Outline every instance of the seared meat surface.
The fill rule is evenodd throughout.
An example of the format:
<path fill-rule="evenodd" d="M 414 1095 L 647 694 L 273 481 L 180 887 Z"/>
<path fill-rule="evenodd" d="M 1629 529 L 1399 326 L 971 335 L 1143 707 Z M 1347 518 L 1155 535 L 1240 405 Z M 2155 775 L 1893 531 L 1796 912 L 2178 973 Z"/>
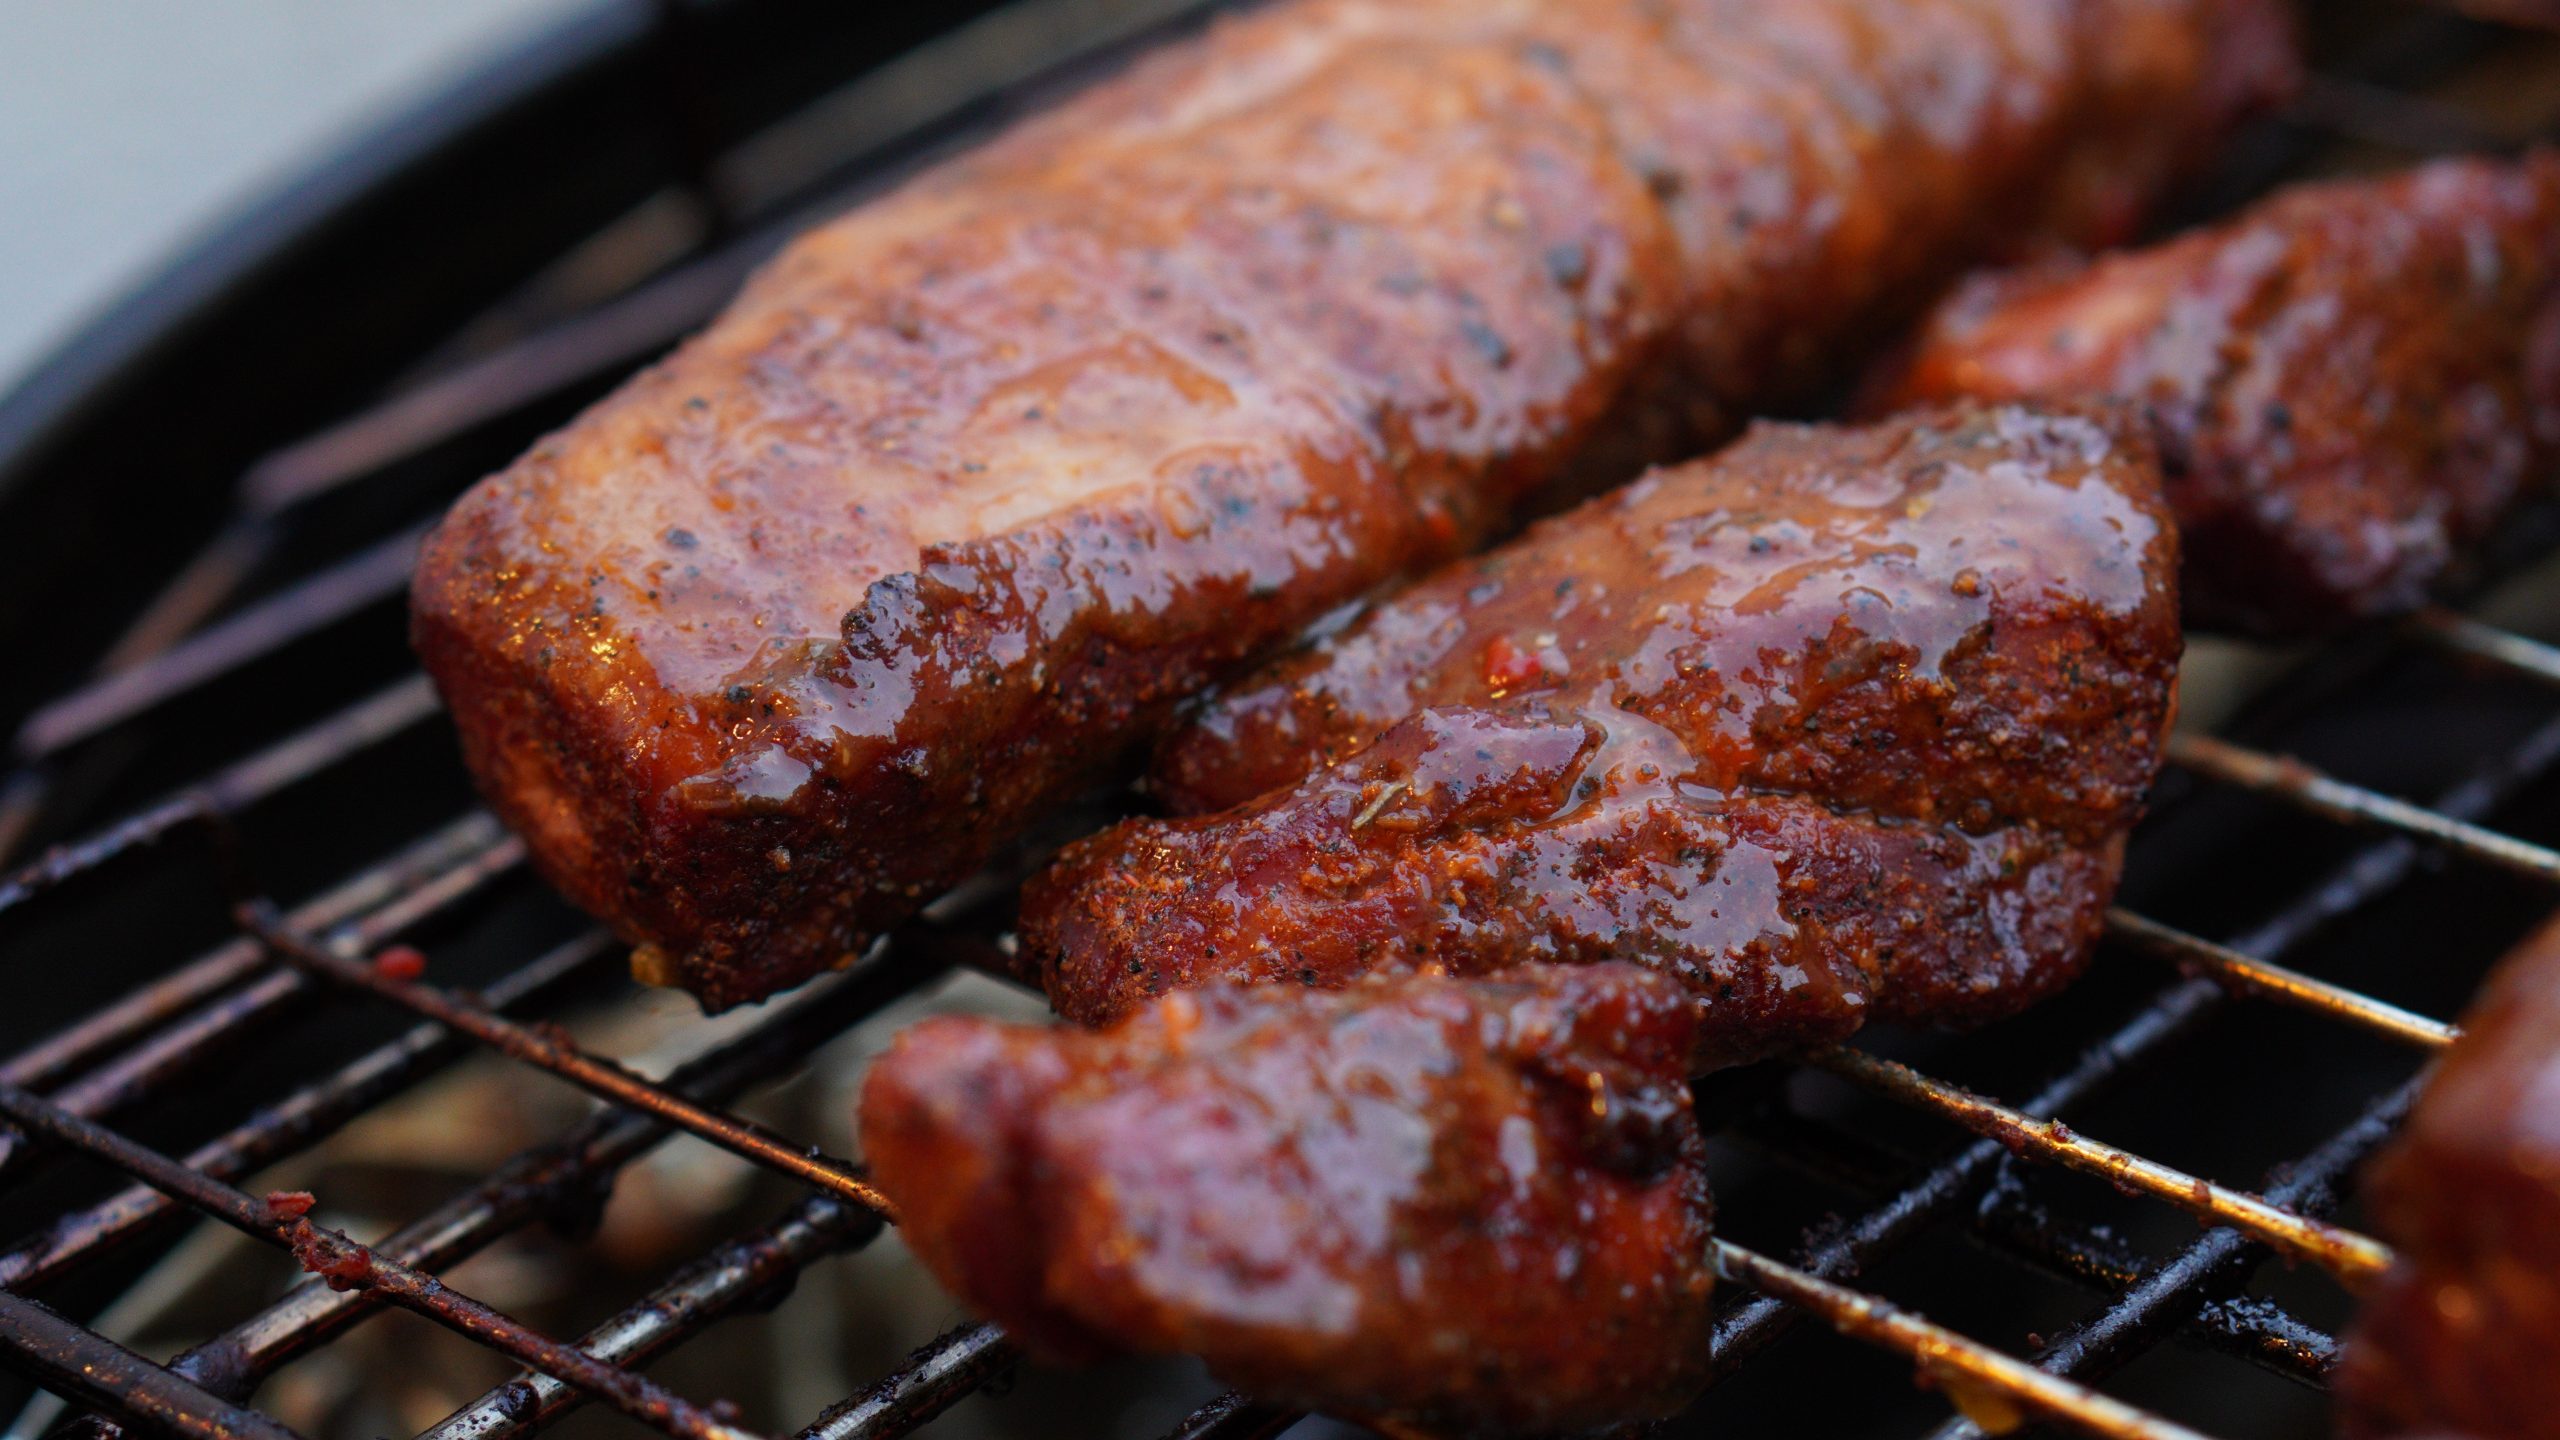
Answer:
<path fill-rule="evenodd" d="M 2188 614 L 2196 623 L 2283 635 L 2409 609 L 2526 487 L 2543 483 L 2560 454 L 2560 154 L 2540 153 L 2518 162 L 2451 159 L 2396 176 L 2307 185 L 2278 194 L 2228 223 L 2146 250 L 1981 279 L 1960 290 L 1931 321 L 1907 369 L 1885 387 L 1880 406 L 1953 397 L 2022 398 L 2124 397 L 2156 426 L 2186 549 Z"/>
<path fill-rule="evenodd" d="M 1127 823 L 1073 846 L 1024 893 L 1023 951 L 1060 1013 L 1087 1023 L 1109 1020 L 1170 989 L 1216 980 L 1340 985 L 1369 970 L 1431 964 L 1470 974 L 1533 960 L 1637 962 L 1678 979 L 1705 1002 L 1705 1064 L 1852 1033 L 1870 1015 L 1958 1024 L 2008 1012 L 2069 980 L 2094 938 L 2169 719 L 2176 662 L 2175 546 L 2149 447 L 2085 413 L 1961 406 L 1858 429 L 1763 425 L 1719 457 L 1656 473 L 1409 588 L 1217 699 L 1166 751 L 1159 784 L 1179 809 L 1219 813 Z"/>
<path fill-rule="evenodd" d="M 1165 998 L 1100 1033 L 945 1017 L 910 1028 L 875 1065 L 861 1095 L 862 1144 L 910 1245 L 954 1293 L 1038 1352 L 1073 1360 L 1121 1351 L 1197 1353 L 1222 1378 L 1260 1397 L 1361 1418 L 1395 1417 L 1467 1432 L 1548 1433 L 1667 1414 L 1703 1384 L 1710 1319 L 1709 1211 L 1702 1150 L 1685 1081 L 1695 1039 L 1693 1005 L 1678 987 L 1632 967 L 1532 968 L 1476 981 L 1409 975 L 1334 992 L 1217 986 Z"/>
<path fill-rule="evenodd" d="M 1170 705 L 1348 600 L 1470 548 L 1532 486 L 1614 476 L 1827 375 L 1881 319 L 1972 260 L 2023 241 L 2111 237 L 2234 115 L 2290 78 L 2279 0 L 1286 0 L 1228 19 L 1003 139 L 797 241 L 704 333 L 463 499 L 423 552 L 413 631 L 491 804 L 528 839 L 542 873 L 634 942 L 641 971 L 723 1005 L 761 996 L 853 955 L 1160 727 Z"/>
<path fill-rule="evenodd" d="M 2560 995 L 2560 923 L 2532 936 L 2499 966 L 2462 1022 L 2463 1034 L 2438 1064 L 2402 1132 L 2369 1168 L 2364 1194 L 2374 1227 L 2400 1250 L 2400 1262 L 2366 1299 L 2337 1376 L 2345 1434 L 2392 1438 L 2439 1431 L 2486 1440 L 2560 1440 L 2560 1239 Z"/>

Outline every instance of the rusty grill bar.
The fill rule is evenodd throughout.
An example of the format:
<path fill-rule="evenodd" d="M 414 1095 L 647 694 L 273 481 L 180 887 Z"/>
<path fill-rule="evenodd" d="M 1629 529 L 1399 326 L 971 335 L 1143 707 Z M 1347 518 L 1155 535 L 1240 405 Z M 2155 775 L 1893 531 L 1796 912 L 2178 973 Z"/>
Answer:
<path fill-rule="evenodd" d="M 198 866 L 233 907 L 233 937 L 0 1063 L 0 1187 L 77 1157 L 132 1182 L 0 1249 L 0 1358 L 79 1408 L 76 1433 L 283 1437 L 294 1433 L 245 1403 L 263 1379 L 389 1305 L 466 1334 L 527 1367 L 428 1432 L 439 1440 L 491 1440 L 527 1432 L 595 1400 L 666 1434 L 717 1440 L 750 1435 L 725 1399 L 687 1399 L 644 1378 L 639 1367 L 732 1316 L 771 1302 L 806 1268 L 870 1243 L 894 1218 L 859 1167 L 731 1108 L 819 1047 L 960 964 L 988 967 L 1001 907 L 960 902 L 654 1077 L 586 1049 L 541 1017 L 608 980 L 621 951 L 591 930 L 524 958 L 475 992 L 416 979 L 408 939 L 522 873 L 522 847 L 482 813 L 463 813 L 288 909 L 263 890 L 242 823 L 283 799 L 328 788 L 436 716 L 433 690 L 412 673 L 169 795 L 25 862 L 0 884 L 0 924 L 33 923 L 144 857 Z M 2560 696 L 2543 694 L 2550 716 L 2423 805 L 2230 739 L 2184 733 L 2171 752 L 2190 794 L 2228 788 L 2363 836 L 2267 917 L 2223 943 L 2120 909 L 2098 966 L 2116 972 L 2161 962 L 2177 970 L 2024 1099 L 2006 1104 L 1882 1054 L 1835 1048 L 1804 1065 L 1978 1136 L 1912 1167 L 1781 1087 L 1780 1101 L 1727 1127 L 1726 1140 L 1857 1188 L 1866 1203 L 1783 1260 L 1728 1239 L 1717 1244 L 1727 1288 L 1711 1357 L 1728 1376 L 1809 1317 L 1900 1354 L 1980 1421 L 2050 1418 L 2101 1436 L 2194 1435 L 2092 1387 L 2172 1337 L 2314 1384 L 2336 1351 L 2331 1336 L 2246 1287 L 2271 1255 L 2306 1259 L 2360 1285 L 2390 1261 L 2380 1243 L 2327 1220 L 2353 1168 L 2406 1113 L 2415 1084 L 2385 1086 L 2318 1145 L 2270 1165 L 2253 1193 L 2084 1138 L 2061 1121 L 2218 1019 L 2279 1006 L 2425 1054 L 2454 1037 L 2450 1025 L 2289 964 L 2337 921 L 2382 903 L 2438 863 L 2493 868 L 2530 885 L 2560 881 L 2560 852 L 2495 828 L 2497 810 L 2560 768 Z M 614 375 L 703 320 L 807 204 L 705 226 L 719 241 L 272 453 L 240 480 L 235 515 L 130 626 L 89 683 L 33 712 L 16 734 L 14 772 L 0 788 L 0 854 L 49 823 L 67 759 L 400 596 L 416 541 L 415 519 L 240 604 L 301 513 L 469 435 L 505 433 L 555 398 Z M 681 1132 L 807 1188 L 785 1213 L 708 1251 L 575 1341 L 562 1341 L 447 1287 L 438 1275 L 525 1225 L 592 1207 L 624 1167 Z M 238 1187 L 464 1057 L 483 1050 L 585 1089 L 598 1112 L 386 1236 L 361 1244 Z M 42 1305 L 37 1297 L 192 1219 L 210 1219 L 296 1253 L 315 1275 L 226 1331 L 158 1364 Z M 2094 1294 L 2093 1307 L 2022 1360 L 1926 1321 L 1854 1283 L 1925 1233 L 1952 1226 L 2020 1264 Z M 346 1004 L 406 1013 L 412 1027 L 262 1103 L 246 1118 L 174 1155 L 117 1127 L 297 1014 Z M 2462 58 L 2478 32 L 2418 14 L 2371 49 L 2369 70 L 2324 79 L 2252 186 L 2327 134 L 2418 148 L 2478 129 L 2460 115 L 2388 87 L 2392 66 Z M 868 1440 L 910 1433 L 1012 1368 L 1015 1350 L 995 1326 L 966 1324 L 807 1423 L 807 1440 Z M 2306 714 L 2411 653 L 2448 657 L 2560 687 L 2560 652 L 2472 616 L 2441 609 L 2307 663 L 2277 703 Z M 2029 1178 L 2052 1165 L 2089 1169 L 2194 1216 L 2201 1232 L 2162 1256 L 2034 1196 Z M 968 43 L 991 24 L 1044 35 L 1081 12 L 1067 0 L 1034 0 L 918 53 L 919 72 L 980 92 L 1028 84 L 1017 50 Z M 732 156 L 762 194 L 806 196 L 754 168 L 836 126 L 860 157 L 899 131 L 898 110 L 858 84 Z M 1230 1395 L 1204 1405 L 1173 1432 L 1185 1437 L 1277 1435 L 1301 1418 Z M 1192 6 L 1166 0 L 1114 9 L 1119 39 Z M 1981 1433 L 1959 1418 L 1941 1436 Z"/>

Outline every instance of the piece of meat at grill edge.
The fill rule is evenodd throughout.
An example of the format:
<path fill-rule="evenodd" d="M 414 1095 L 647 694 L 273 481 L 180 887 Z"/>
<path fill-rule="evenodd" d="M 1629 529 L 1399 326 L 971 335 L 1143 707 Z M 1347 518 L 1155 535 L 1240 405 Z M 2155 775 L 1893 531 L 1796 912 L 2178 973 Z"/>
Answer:
<path fill-rule="evenodd" d="M 1434 966 L 1469 974 L 1529 961 L 1633 961 L 1680 979 L 1704 1001 L 1708 1065 L 1850 1034 L 1870 1017 L 1960 1025 L 2007 1013 L 2069 981 L 2093 943 L 2170 716 L 2177 659 L 2175 548 L 2148 443 L 2113 430 L 2114 414 L 1991 406 L 1912 414 L 1866 428 L 1762 425 L 1719 457 L 1656 473 L 1409 588 L 1219 698 L 1167 748 L 1157 782 L 1177 809 L 1237 808 L 1186 818 L 1130 821 L 1070 847 L 1024 890 L 1022 956 L 1062 1015 L 1099 1024 L 1167 990 L 1214 980 L 1340 985 L 1371 969 Z"/>
<path fill-rule="evenodd" d="M 551 881 L 635 943 L 635 969 L 721 1006 L 759 997 L 849 958 L 1160 729 L 1173 704 L 1347 601 L 1472 547 L 1525 491 L 1568 475 L 1611 480 L 1857 358 L 1860 338 L 1966 264 L 2026 240 L 2118 235 L 2170 176 L 2293 73 L 2278 0 L 1286 0 L 1237 16 L 794 243 L 711 328 L 464 498 L 424 548 L 412 629 L 484 791 Z"/>
<path fill-rule="evenodd" d="M 2440 1433 L 2480 1440 L 2560 1440 L 2560 1155 L 2560 923 L 2551 923 L 2521 944 L 2494 972 L 2461 1022 L 2462 1033 L 2429 1077 L 2403 1130 L 2370 1166 L 2362 1188 L 2373 1226 L 2399 1250 L 2399 1262 L 2364 1300 L 2336 1376 L 2343 1433 L 2361 1440 Z"/>
<path fill-rule="evenodd" d="M 1533 967 L 1481 980 L 1387 976 L 1339 992 L 1217 986 L 1166 997 L 1105 1032 L 944 1017 L 905 1030 L 867 1075 L 859 1108 L 865 1158 L 898 1211 L 901 1235 L 951 1291 L 1038 1353 L 1069 1361 L 1131 1351 L 1197 1353 L 1219 1377 L 1260 1398 L 1371 1420 L 1393 1416 L 1462 1433 L 1550 1433 L 1668 1414 L 1703 1385 L 1710 1327 L 1709 1193 L 1687 1083 L 1695 1011 L 1680 987 L 1632 967 Z"/>
<path fill-rule="evenodd" d="M 2410 609 L 2527 488 L 2545 484 L 2560 456 L 2560 154 L 2542 152 L 2517 161 L 2447 160 L 2388 177 L 2300 185 L 2260 203 L 2227 223 L 2144 250 L 1975 280 L 1944 304 L 1873 408 L 1966 396 L 1990 399 L 2122 397 L 2142 407 L 2157 429 L 2187 555 L 2187 615 L 2195 624 L 2284 636 Z"/>

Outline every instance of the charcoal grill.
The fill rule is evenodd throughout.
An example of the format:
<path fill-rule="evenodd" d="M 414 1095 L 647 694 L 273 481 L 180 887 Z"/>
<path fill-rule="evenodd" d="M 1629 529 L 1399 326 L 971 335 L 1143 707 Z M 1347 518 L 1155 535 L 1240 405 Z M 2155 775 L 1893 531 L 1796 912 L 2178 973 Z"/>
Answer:
<path fill-rule="evenodd" d="M 1015 1353 L 994 1327 L 963 1322 L 816 1413 L 780 1413 L 643 1370 L 827 1303 L 793 1281 L 893 1244 L 839 1114 L 794 1134 L 752 1109 L 783 1078 L 1002 943 L 1004 885 L 967 886 L 850 970 L 693 1037 L 679 1059 L 626 1064 L 570 1025 L 630 999 L 618 949 L 525 876 L 521 847 L 477 808 L 401 639 L 401 596 L 419 528 L 462 487 L 703 319 L 780 238 L 1169 30 L 1197 23 L 1197 0 L 1019 0 L 914 17 L 785 0 L 673 0 L 599 10 L 357 149 L 201 251 L 66 350 L 0 413 L 0 634 L 20 681 L 0 704 L 16 742 L 0 792 L 0 949 L 14 976 L 0 1040 L 0 1346 L 28 1427 L 266 1438 L 294 1435 L 265 1381 L 404 1311 L 500 1356 L 501 1374 L 429 1433 L 450 1440 L 624 1420 L 677 1436 L 894 1437 L 926 1427 L 1255 1437 L 1329 1425 L 1224 1395 L 1181 1366 L 1142 1372 L 1153 1405 L 1124 1405 L 1126 1379 L 1014 1375 Z M 2556 901 L 2560 830 L 2560 590 L 2539 575 L 2560 527 L 2536 513 L 2503 536 L 2465 603 L 2298 654 L 2217 650 L 2190 670 L 2243 676 L 2248 703 L 2180 735 L 2091 978 L 2035 1015 L 1965 1038 L 1886 1034 L 1703 1084 L 1724 1234 L 1715 1386 L 1674 1432 L 1969 1435 L 2021 1421 L 2116 1436 L 2316 1435 L 2348 1293 L 2389 1257 L 2356 1229 L 2349 1177 L 2409 1105 L 2414 1075 L 2488 962 Z M 2386 0 L 2332 0 L 2311 21 L 2319 76 L 2298 107 L 2235 143 L 2199 214 L 2308 170 L 2518 144 L 2560 123 L 2560 42 Z M 452 1067 L 496 1058 L 583 1089 L 594 1109 L 368 1236 L 343 1237 L 263 1185 Z M 623 1286 L 546 1303 L 583 1333 L 566 1340 L 443 1277 L 511 1236 L 574 1252 L 635 1164 L 681 1133 L 774 1177 L 760 1221 Z M 210 1222 L 291 1253 L 178 1354 L 138 1354 L 117 1322 Z"/>

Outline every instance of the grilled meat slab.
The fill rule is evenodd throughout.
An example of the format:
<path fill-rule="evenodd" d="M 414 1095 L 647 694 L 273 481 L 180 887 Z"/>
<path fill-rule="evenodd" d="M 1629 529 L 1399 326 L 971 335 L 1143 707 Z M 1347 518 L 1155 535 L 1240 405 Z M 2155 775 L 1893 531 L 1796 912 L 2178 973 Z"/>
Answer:
<path fill-rule="evenodd" d="M 2310 184 L 2282 192 L 2227 223 L 2144 250 L 1973 281 L 1935 314 L 1906 369 L 1884 387 L 1879 406 L 1964 396 L 2000 399 L 2119 396 L 2140 407 L 2157 429 L 2188 558 L 2188 611 L 2196 623 L 2273 634 L 2300 633 L 2409 609 L 2527 487 L 2542 483 L 2560 457 L 2560 154 L 2540 153 L 2518 162 L 2454 159 L 2385 178 Z"/>
<path fill-rule="evenodd" d="M 2231 118 L 2291 75 L 2276 0 L 1290 0 L 1225 21 L 1016 132 L 798 240 L 707 331 L 464 498 L 425 547 L 414 596 L 414 636 L 485 791 L 552 881 L 635 943 L 644 976 L 687 986 L 714 1007 L 759 997 L 851 956 L 1158 728 L 1171 704 L 1351 598 L 1469 548 L 1530 488 L 1576 475 L 1609 478 L 1827 373 L 1879 319 L 1984 252 L 2031 237 L 2112 235 Z"/>
<path fill-rule="evenodd" d="M 2440 1432 L 2488 1440 L 2554 1440 L 2560 1432 L 2560 1248 L 2560 984 L 2560 924 L 2538 931 L 2502 962 L 2462 1021 L 2462 1033 L 2427 1082 L 2403 1131 L 2369 1168 L 2364 1193 L 2374 1227 L 2399 1249 L 2401 1261 L 2366 1300 L 2336 1377 L 2346 1435 L 2388 1437 Z"/>
<path fill-rule="evenodd" d="M 2069 980 L 2094 938 L 2168 722 L 2178 654 L 2174 545 L 2149 447 L 2085 413 L 1994 406 L 1914 413 L 1866 429 L 1763 425 L 1719 457 L 1656 473 L 1397 594 L 1218 698 L 1166 748 L 1159 784 L 1178 809 L 1218 813 L 1129 822 L 1073 846 L 1024 893 L 1023 951 L 1061 1014 L 1092 1024 L 1169 990 L 1213 980 L 1340 985 L 1370 970 L 1430 964 L 1469 974 L 1531 961 L 1633 961 L 1677 978 L 1705 1003 L 1708 1064 L 1850 1033 L 1871 1016 L 1960 1024 L 2008 1012 Z"/>
<path fill-rule="evenodd" d="M 1678 987 L 1633 967 L 1533 968 L 1469 982 L 1434 976 L 1387 978 L 1336 992 L 1218 986 L 1164 998 L 1102 1033 L 944 1017 L 906 1030 L 868 1075 L 860 1104 L 864 1149 L 913 1249 L 956 1294 L 1039 1352 L 1074 1360 L 1122 1351 L 1198 1353 L 1220 1377 L 1261 1397 L 1363 1418 L 1397 1417 L 1464 1432 L 1548 1433 L 1667 1414 L 1703 1385 L 1710 1318 L 1709 1210 L 1701 1146 L 1685 1081 L 1695 1039 L 1693 1006 Z"/>

